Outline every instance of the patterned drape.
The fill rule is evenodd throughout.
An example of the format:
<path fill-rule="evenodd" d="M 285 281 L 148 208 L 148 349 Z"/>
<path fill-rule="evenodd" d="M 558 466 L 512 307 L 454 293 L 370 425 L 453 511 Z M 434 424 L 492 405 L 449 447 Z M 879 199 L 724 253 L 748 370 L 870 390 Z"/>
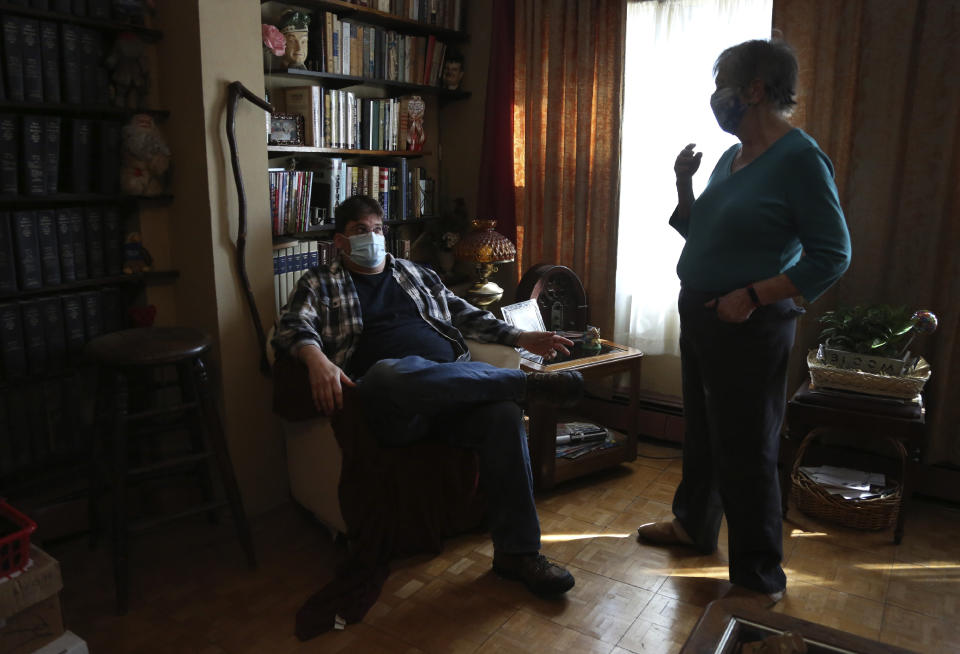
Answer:
<path fill-rule="evenodd" d="M 938 332 L 917 339 L 912 349 L 931 361 L 933 376 L 926 389 L 928 435 L 927 462 L 960 464 L 960 402 L 956 402 L 960 374 L 960 128 L 960 3 L 935 0 L 901 0 L 897 2 L 814 0 L 804 2 L 774 0 L 774 25 L 797 50 L 800 62 L 800 108 L 792 121 L 810 133 L 835 163 L 842 204 L 846 212 L 853 245 L 852 265 L 843 279 L 814 305 L 800 325 L 793 372 L 797 384 L 802 376 L 804 351 L 817 342 L 817 317 L 832 306 L 879 302 L 933 310 L 941 320 Z"/>
<path fill-rule="evenodd" d="M 590 321 L 606 335 L 612 335 L 619 204 L 619 171 L 626 0 L 515 0 L 514 165 L 519 274 L 537 263 L 561 264 L 573 268 L 585 286 L 590 307 Z"/>

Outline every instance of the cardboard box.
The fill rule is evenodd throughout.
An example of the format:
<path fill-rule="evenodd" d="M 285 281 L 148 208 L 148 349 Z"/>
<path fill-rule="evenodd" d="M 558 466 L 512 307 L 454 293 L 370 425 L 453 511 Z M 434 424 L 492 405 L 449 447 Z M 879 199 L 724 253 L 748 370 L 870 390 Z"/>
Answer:
<path fill-rule="evenodd" d="M 35 546 L 31 546 L 31 559 L 26 568 L 8 577 L 0 577 L 0 620 L 13 616 L 59 592 L 62 588 L 62 581 L 59 563 L 53 558 Z"/>
<path fill-rule="evenodd" d="M 64 634 L 52 642 L 35 651 L 33 654 L 90 654 L 86 642 L 67 629 Z"/>
<path fill-rule="evenodd" d="M 60 637 L 64 632 L 59 594 L 55 594 L 7 619 L 0 629 L 0 652 L 7 654 L 30 654 Z"/>

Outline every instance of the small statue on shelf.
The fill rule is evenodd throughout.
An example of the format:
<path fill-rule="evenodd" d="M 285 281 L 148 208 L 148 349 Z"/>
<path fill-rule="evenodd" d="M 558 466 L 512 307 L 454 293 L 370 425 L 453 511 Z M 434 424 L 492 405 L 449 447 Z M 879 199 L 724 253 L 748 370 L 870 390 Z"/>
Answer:
<path fill-rule="evenodd" d="M 287 10 L 280 18 L 278 26 L 284 37 L 286 46 L 283 55 L 283 62 L 290 68 L 306 69 L 305 63 L 308 53 L 308 34 L 310 19 L 310 15 L 301 11 Z"/>
<path fill-rule="evenodd" d="M 143 244 L 139 232 L 131 232 L 126 237 L 123 248 L 123 253 L 124 259 L 122 268 L 123 274 L 134 274 L 142 272 L 146 272 L 150 270 L 153 262 L 152 257 Z"/>
<path fill-rule="evenodd" d="M 150 114 L 135 114 L 122 130 L 123 140 L 123 158 L 121 170 L 121 190 L 130 195 L 153 196 L 164 194 L 166 187 L 166 175 L 170 165 L 170 151 Z"/>
<path fill-rule="evenodd" d="M 105 61 L 106 66 L 110 73 L 110 90 L 112 103 L 120 108 L 139 109 L 144 106 L 149 86 L 149 71 L 144 42 L 135 34 L 128 32 L 122 32 L 117 37 L 110 52 Z"/>
<path fill-rule="evenodd" d="M 420 96 L 411 96 L 407 103 L 408 120 L 407 141 L 407 149 L 411 151 L 422 151 L 426 139 L 423 125 L 425 109 L 425 103 Z"/>

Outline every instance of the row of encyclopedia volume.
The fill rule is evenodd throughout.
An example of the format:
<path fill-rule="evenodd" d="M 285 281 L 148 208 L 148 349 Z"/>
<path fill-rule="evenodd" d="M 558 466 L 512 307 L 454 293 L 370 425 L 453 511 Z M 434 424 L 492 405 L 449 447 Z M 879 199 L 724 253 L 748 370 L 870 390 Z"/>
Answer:
<path fill-rule="evenodd" d="M 336 256 L 338 251 L 331 241 L 297 241 L 286 246 L 274 248 L 273 259 L 275 302 L 275 309 L 278 315 L 285 306 L 290 295 L 304 272 L 319 265 L 326 265 Z"/>
<path fill-rule="evenodd" d="M 106 53 L 102 34 L 96 30 L 66 22 L 41 21 L 31 18 L 4 14 L 0 19 L 3 31 L 3 82 L 0 86 L 0 100 L 20 102 L 84 104 L 108 105 L 110 96 L 109 74 L 105 65 Z M 94 6 L 102 4 L 102 0 L 87 0 Z"/>
<path fill-rule="evenodd" d="M 122 329 L 125 325 L 122 291 L 111 286 L 100 289 L 0 303 L 0 353 L 2 357 L 2 379 L 7 382 L 59 371 L 75 362 L 87 342 L 101 335 Z"/>
<path fill-rule="evenodd" d="M 0 440 L 0 481 L 15 476 L 30 476 L 36 471 L 56 462 L 83 461 L 89 456 L 88 431 L 76 418 L 83 414 L 89 402 L 87 391 L 94 385 L 93 368 L 84 370 L 75 369 L 72 374 L 13 384 L 0 395 L 0 433 L 5 434 Z"/>
<path fill-rule="evenodd" d="M 71 282 L 117 275 L 122 273 L 124 244 L 121 232 L 121 218 L 117 207 L 90 206 L 29 211 L 0 212 L 0 297 L 22 291 L 52 287 Z"/>
<path fill-rule="evenodd" d="M 121 154 L 121 127 L 115 122 L 84 119 L 63 119 L 54 116 L 1 114 L 0 119 L 0 193 L 4 196 L 45 196 L 61 192 L 114 194 L 118 191 Z"/>
<path fill-rule="evenodd" d="M 433 86 L 438 85 L 446 46 L 434 36 L 421 36 L 407 35 L 341 18 L 331 12 L 321 11 L 314 14 L 310 32 L 309 52 L 313 54 L 306 63 L 311 69 L 322 72 L 414 84 Z"/>

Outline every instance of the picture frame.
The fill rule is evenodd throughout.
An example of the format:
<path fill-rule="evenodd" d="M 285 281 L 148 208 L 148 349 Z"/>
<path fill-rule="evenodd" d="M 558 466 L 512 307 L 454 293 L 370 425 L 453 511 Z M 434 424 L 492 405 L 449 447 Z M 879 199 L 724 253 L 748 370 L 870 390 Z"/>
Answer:
<path fill-rule="evenodd" d="M 304 145 L 304 120 L 303 116 L 299 114 L 274 113 L 270 115 L 270 127 L 268 137 L 268 144 L 273 145 Z"/>
<path fill-rule="evenodd" d="M 526 300 L 517 303 L 501 307 L 501 312 L 504 322 L 523 331 L 545 331 L 543 318 L 536 300 Z M 542 356 L 531 353 L 522 348 L 516 348 L 524 358 L 539 364 L 543 364 L 544 360 Z"/>

